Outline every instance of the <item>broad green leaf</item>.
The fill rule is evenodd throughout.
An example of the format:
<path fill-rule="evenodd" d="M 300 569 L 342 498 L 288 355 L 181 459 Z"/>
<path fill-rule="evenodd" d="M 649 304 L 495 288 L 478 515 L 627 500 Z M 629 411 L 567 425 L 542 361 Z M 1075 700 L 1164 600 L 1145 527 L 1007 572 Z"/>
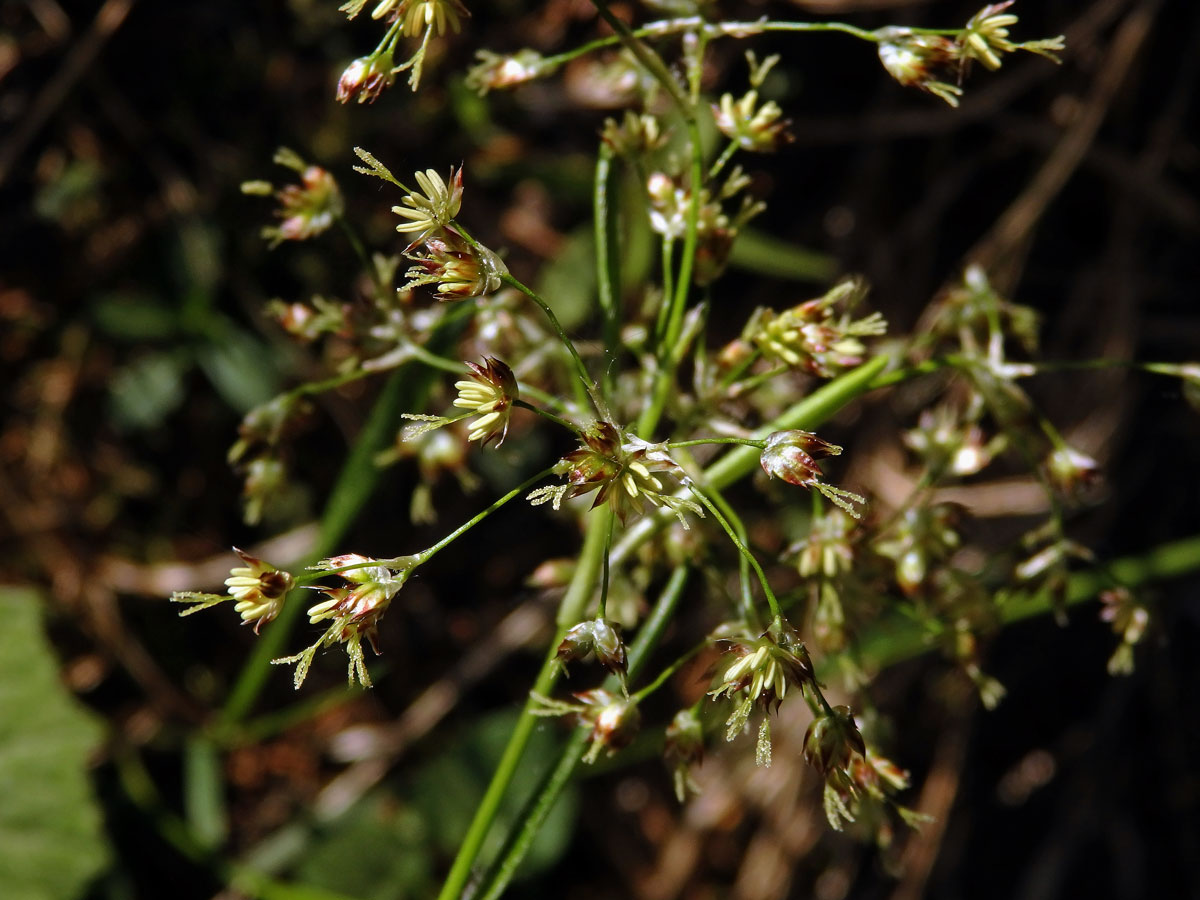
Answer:
<path fill-rule="evenodd" d="M 110 854 L 88 776 L 88 756 L 101 737 L 101 727 L 80 707 L 60 682 L 54 655 L 41 629 L 39 597 L 30 589 L 0 588 L 0 701 L 0 894 L 7 900 L 74 900 L 107 865 Z"/>

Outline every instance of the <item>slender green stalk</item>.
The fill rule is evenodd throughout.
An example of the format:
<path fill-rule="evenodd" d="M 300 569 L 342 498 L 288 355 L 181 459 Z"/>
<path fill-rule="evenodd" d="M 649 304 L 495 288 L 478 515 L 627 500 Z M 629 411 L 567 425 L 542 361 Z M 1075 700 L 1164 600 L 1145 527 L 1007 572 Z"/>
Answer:
<path fill-rule="evenodd" d="M 611 146 L 602 141 L 598 151 L 593 193 L 593 216 L 595 259 L 597 278 L 597 297 L 603 318 L 603 336 L 605 348 L 605 362 L 602 378 L 606 394 L 610 393 L 620 351 L 620 296 L 619 237 L 617 227 L 617 217 L 611 201 L 615 182 L 614 152 Z"/>
<path fill-rule="evenodd" d="M 706 438 L 669 442 L 666 446 L 670 449 L 686 448 L 695 446 L 729 444 L 754 447 L 760 450 L 765 449 L 766 441 L 747 438 L 725 437 L 727 438 Z"/>
<path fill-rule="evenodd" d="M 483 510 L 452 531 L 433 545 L 415 556 L 420 563 L 426 562 L 443 549 L 513 499 L 523 494 L 535 484 L 553 473 L 553 466 L 540 472 L 528 479 L 499 498 Z"/>
<path fill-rule="evenodd" d="M 731 141 L 725 148 L 709 169 L 707 177 L 710 182 L 714 180 L 720 173 L 724 167 L 732 158 L 739 148 L 739 144 L 735 141 Z"/>
<path fill-rule="evenodd" d="M 654 693 L 685 665 L 700 652 L 710 646 L 709 640 L 704 640 L 693 647 L 663 670 L 652 681 L 632 695 L 632 699 L 640 703 L 647 697 Z"/>
<path fill-rule="evenodd" d="M 440 900 L 458 900 L 464 891 L 481 848 L 493 823 L 538 719 L 532 712 L 536 702 L 530 697 L 526 703 L 460 847 L 449 874 L 438 896 Z M 564 631 L 581 620 L 594 593 L 600 572 L 610 514 L 607 506 L 588 516 L 586 537 L 573 575 L 556 617 L 557 635 L 551 643 L 531 693 L 548 695 L 559 675 L 555 660 L 558 644 Z"/>
<path fill-rule="evenodd" d="M 553 310 L 546 301 L 530 288 L 510 274 L 506 273 L 500 277 L 503 282 L 525 294 L 543 311 L 562 344 L 568 352 L 574 364 L 579 380 L 599 414 L 603 417 L 602 405 L 596 394 L 596 388 L 587 368 L 573 342 L 567 335 Z"/>
<path fill-rule="evenodd" d="M 655 21 L 630 31 L 637 39 L 651 39 L 692 32 L 707 40 L 723 37 L 743 39 L 767 32 L 817 33 L 824 32 L 840 32 L 876 44 L 881 40 L 876 33 L 843 23 L 835 22 L 806 22 L 765 20 L 733 22 L 709 22 L 696 15 Z M 621 36 L 606 36 L 585 43 L 571 50 L 543 58 L 540 62 L 541 71 L 548 73 L 577 58 L 622 43 Z M 912 28 L 913 33 L 957 35 L 958 29 L 934 29 Z"/>
<path fill-rule="evenodd" d="M 610 557 L 613 538 L 613 533 L 615 521 L 615 516 L 610 515 L 608 528 L 606 533 L 603 554 L 603 560 L 601 578 L 601 586 L 597 617 L 605 620 L 610 581 Z"/>
<path fill-rule="evenodd" d="M 703 504 L 723 528 L 733 544 L 753 568 L 759 580 L 774 620 L 782 620 L 782 610 L 761 566 L 754 555 L 740 538 L 725 516 L 709 498 L 694 484 L 691 488 L 692 494 Z"/>
<path fill-rule="evenodd" d="M 541 407 L 531 404 L 526 401 L 519 399 L 513 402 L 513 405 L 530 411 L 558 425 L 563 427 L 577 435 L 580 433 L 579 427 L 569 421 L 554 414 Z"/>

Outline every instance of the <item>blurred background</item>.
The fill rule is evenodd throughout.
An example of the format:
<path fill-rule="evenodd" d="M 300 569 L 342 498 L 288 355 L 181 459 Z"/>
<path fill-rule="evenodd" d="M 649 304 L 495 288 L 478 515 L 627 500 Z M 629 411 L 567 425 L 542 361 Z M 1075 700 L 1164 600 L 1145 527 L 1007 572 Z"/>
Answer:
<path fill-rule="evenodd" d="M 5 623 L 0 635 L 0 894 L 10 898 L 425 897 L 434 895 L 539 662 L 553 603 L 528 577 L 545 556 L 570 556 L 577 540 L 537 512 L 511 510 L 464 541 L 469 565 L 441 558 L 405 590 L 405 612 L 384 623 L 378 686 L 368 694 L 345 690 L 341 660 L 321 662 L 300 695 L 277 669 L 236 733 L 211 737 L 255 640 L 226 609 L 180 621 L 170 591 L 220 585 L 238 545 L 283 562 L 315 547 L 318 519 L 381 384 L 366 381 L 322 397 L 287 451 L 295 478 L 287 501 L 256 528 L 241 523 L 240 481 L 224 460 L 245 411 L 323 370 L 262 312 L 269 299 L 355 298 L 360 266 L 343 244 L 266 246 L 271 204 L 238 192 L 246 179 L 286 179 L 271 157 L 283 145 L 334 173 L 371 246 L 397 253 L 388 193 L 351 171 L 353 146 L 366 146 L 398 172 L 465 164 L 469 223 L 482 242 L 506 250 L 509 267 L 570 305 L 587 301 L 592 167 L 599 128 L 618 106 L 584 63 L 515 92 L 478 97 L 462 83 L 476 49 L 556 51 L 597 34 L 587 0 L 496 0 L 473 4 L 464 33 L 433 48 L 419 94 L 399 84 L 370 107 L 332 102 L 345 64 L 375 47 L 380 29 L 365 16 L 348 23 L 333 0 L 0 0 L 0 532 Z M 1200 357 L 1199 5 L 1147 0 L 1023 0 L 1018 37 L 1068 36 L 1063 67 L 1029 55 L 972 75 L 960 110 L 891 82 L 868 45 L 837 35 L 759 37 L 755 49 L 783 56 L 767 88 L 794 122 L 795 144 L 746 164 L 769 207 L 717 288 L 716 328 L 731 339 L 754 306 L 816 297 L 839 272 L 861 272 L 875 287 L 871 302 L 903 334 L 968 258 L 985 260 L 999 288 L 1043 314 L 1043 358 L 1187 361 Z M 740 751 L 716 751 L 699 770 L 704 793 L 681 809 L 651 747 L 631 766 L 598 766 L 562 800 L 512 895 L 582 898 L 1200 897 L 1200 735 L 1194 695 L 1200 663 L 1200 582 L 1195 575 L 1155 587 L 1151 630 L 1129 678 L 1104 674 L 1115 638 L 1088 604 L 1064 628 L 1043 617 L 1004 629 L 986 650 L 986 666 L 1010 691 L 998 710 L 985 714 L 944 663 L 924 657 L 889 669 L 871 689 L 894 730 L 893 757 L 914 773 L 908 800 L 937 821 L 884 852 L 828 829 L 798 751 L 804 725 L 781 718 L 769 779 Z M 1102 499 L 1071 522 L 1071 534 L 1108 560 L 1200 533 L 1200 422 L 1175 381 L 1119 369 L 1042 376 L 1032 389 L 1043 409 L 1107 474 Z M 970 1 L 845 0 L 721 3 L 723 17 L 841 18 L 868 29 L 891 23 L 956 27 L 978 10 Z M 409 460 L 382 473 L 338 549 L 390 556 L 440 536 L 407 516 L 419 469 Z M 840 424 L 855 484 L 882 491 L 897 460 L 896 425 L 911 426 L 921 399 L 909 396 Z M 743 48 L 731 41 L 712 46 L 708 92 L 744 84 Z M 449 480 L 435 491 L 441 523 L 457 522 L 482 505 Z M 975 515 L 1006 529 L 1012 498 L 1001 488 L 974 496 Z M 561 731 L 549 723 L 535 740 L 531 766 L 551 758 Z"/>

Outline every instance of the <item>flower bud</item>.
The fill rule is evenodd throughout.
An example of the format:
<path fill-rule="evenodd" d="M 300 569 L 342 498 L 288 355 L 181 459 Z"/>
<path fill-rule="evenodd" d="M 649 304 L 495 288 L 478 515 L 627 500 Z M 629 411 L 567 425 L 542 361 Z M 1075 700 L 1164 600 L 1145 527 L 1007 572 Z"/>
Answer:
<path fill-rule="evenodd" d="M 770 476 L 777 477 L 793 485 L 809 486 L 820 479 L 822 473 L 815 460 L 819 458 L 841 455 L 842 448 L 822 440 L 812 433 L 800 430 L 776 431 L 767 437 L 760 459 L 761 468 Z"/>
<path fill-rule="evenodd" d="M 1074 498 L 1099 481 L 1099 465 L 1094 459 L 1067 446 L 1062 446 L 1055 449 L 1046 460 L 1045 467 L 1046 474 L 1053 487 L 1066 498 Z"/>
<path fill-rule="evenodd" d="M 580 713 L 582 720 L 592 723 L 591 746 L 584 758 L 584 762 L 593 763 L 603 748 L 610 755 L 630 745 L 640 728 L 641 717 L 636 700 L 619 698 L 601 688 L 574 695 L 584 706 L 584 711 Z"/>
<path fill-rule="evenodd" d="M 626 648 L 622 639 L 620 625 L 601 617 L 579 624 L 568 630 L 557 650 L 556 659 L 565 672 L 567 662 L 581 659 L 590 653 L 594 653 L 598 662 L 624 684 L 627 670 Z"/>
<path fill-rule="evenodd" d="M 804 738 L 803 753 L 805 760 L 824 776 L 835 771 L 845 772 L 856 754 L 865 755 L 866 746 L 848 706 L 835 706 L 827 714 L 815 718 L 807 730 Z"/>

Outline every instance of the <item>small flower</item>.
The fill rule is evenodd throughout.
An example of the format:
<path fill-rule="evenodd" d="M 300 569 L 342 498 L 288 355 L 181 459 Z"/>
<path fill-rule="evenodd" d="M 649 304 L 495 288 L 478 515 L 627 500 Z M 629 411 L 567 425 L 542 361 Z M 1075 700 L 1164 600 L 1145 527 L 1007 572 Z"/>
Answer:
<path fill-rule="evenodd" d="M 262 625 L 272 621 L 281 610 L 287 593 L 295 586 L 295 580 L 292 575 L 254 557 L 235 547 L 234 551 L 246 565 L 231 569 L 230 576 L 224 581 L 229 593 L 223 595 L 186 591 L 172 593 L 172 602 L 193 604 L 179 614 L 186 616 L 230 600 L 235 600 L 235 608 L 246 624 L 253 622 L 256 635 Z"/>
<path fill-rule="evenodd" d="M 664 760 L 671 769 L 676 796 L 681 804 L 685 801 L 688 792 L 697 790 L 689 772 L 691 766 L 701 761 L 704 754 L 704 737 L 702 724 L 695 708 L 680 709 L 666 730 L 664 745 Z"/>
<path fill-rule="evenodd" d="M 723 202 L 735 197 L 749 185 L 749 179 L 739 167 L 735 167 L 715 196 L 706 188 L 701 188 L 697 227 L 697 250 L 694 280 L 699 285 L 708 284 L 723 271 L 738 233 L 748 222 L 765 209 L 764 204 L 744 195 L 740 208 L 732 216 L 724 211 Z M 653 229 L 668 239 L 680 239 L 686 234 L 691 193 L 663 172 L 653 172 L 647 180 L 646 188 L 650 206 L 650 222 Z"/>
<path fill-rule="evenodd" d="M 654 473 L 669 473 L 685 478 L 683 471 L 671 458 L 664 445 L 652 444 L 635 437 L 625 436 L 610 422 L 595 422 L 581 433 L 581 447 L 563 457 L 553 470 L 567 478 L 567 484 L 536 489 L 527 497 L 534 506 L 551 501 L 555 509 L 559 508 L 563 499 L 576 497 L 597 491 L 592 509 L 606 502 L 623 524 L 631 513 L 641 514 L 645 504 L 672 509 L 686 529 L 685 510 L 703 516 L 703 510 L 696 502 L 669 494 Z"/>
<path fill-rule="evenodd" d="M 415 264 L 406 274 L 409 288 L 429 284 L 437 284 L 436 300 L 453 301 L 482 296 L 500 289 L 503 277 L 508 271 L 503 261 L 491 250 L 481 245 L 470 245 L 455 229 L 447 227 L 439 234 L 430 235 L 424 239 L 423 253 L 405 253 Z"/>
<path fill-rule="evenodd" d="M 1052 451 L 1045 464 L 1045 472 L 1052 486 L 1063 496 L 1069 499 L 1074 499 L 1099 481 L 1099 464 L 1092 458 L 1070 447 L 1063 445 Z"/>
<path fill-rule="evenodd" d="M 963 422 L 958 414 L 947 405 L 935 409 L 922 411 L 917 428 L 903 434 L 904 443 L 918 454 L 928 466 L 936 471 L 946 471 L 953 475 L 964 476 L 975 474 L 986 466 L 1003 445 L 1003 438 L 999 437 L 985 444 L 982 430 L 974 422 Z"/>
<path fill-rule="evenodd" d="M 668 135 L 663 132 L 658 118 L 649 114 L 637 114 L 630 110 L 626 110 L 621 124 L 611 118 L 606 119 L 601 134 L 601 139 L 612 148 L 613 152 L 621 156 L 634 157 L 660 149 L 666 145 Z"/>
<path fill-rule="evenodd" d="M 413 174 L 421 190 L 407 194 L 402 200 L 402 206 L 393 206 L 392 211 L 407 221 L 395 227 L 398 232 L 418 234 L 409 247 L 414 247 L 449 224 L 460 211 L 463 192 L 462 168 L 456 170 L 452 167 L 447 182 L 435 170 L 429 169 Z"/>
<path fill-rule="evenodd" d="M 966 512 L 961 506 L 951 503 L 939 503 L 928 506 L 912 507 L 874 544 L 877 553 L 894 561 L 896 580 L 906 595 L 912 596 L 926 583 L 931 565 L 945 559 L 960 546 L 961 540 L 958 530 Z"/>
<path fill-rule="evenodd" d="M 297 690 L 304 681 L 317 651 L 338 643 L 344 643 L 349 659 L 348 680 L 370 688 L 372 683 L 365 665 L 362 642 L 365 638 L 378 656 L 377 636 L 379 623 L 394 597 L 420 562 L 419 558 L 410 556 L 386 560 L 379 560 L 357 554 L 347 554 L 322 560 L 309 568 L 340 575 L 346 586 L 333 588 L 321 586 L 312 588 L 325 594 L 326 598 L 308 609 L 310 623 L 331 622 L 319 639 L 299 654 L 272 660 L 274 664 L 296 664 L 294 683 Z"/>
<path fill-rule="evenodd" d="M 336 94 L 336 101 L 344 104 L 354 101 L 360 104 L 371 104 L 387 89 L 391 87 L 395 81 L 393 49 L 389 46 L 368 56 L 357 59 L 350 63 L 339 78 Z"/>
<path fill-rule="evenodd" d="M 768 436 L 760 457 L 760 465 L 769 476 L 779 478 L 791 484 L 815 489 L 855 518 L 862 517 L 852 504 L 865 504 L 865 498 L 852 492 L 826 484 L 820 480 L 822 473 L 814 458 L 840 455 L 842 448 L 824 441 L 812 433 L 800 430 L 777 431 Z"/>
<path fill-rule="evenodd" d="M 1133 647 L 1143 639 L 1149 623 L 1149 611 L 1127 588 L 1119 587 L 1102 592 L 1099 597 L 1102 607 L 1100 614 L 1101 619 L 1111 624 L 1113 632 L 1121 638 L 1120 643 L 1108 661 L 1107 668 L 1111 675 L 1129 675 L 1134 669 Z"/>
<path fill-rule="evenodd" d="M 1064 50 L 1064 39 L 1061 35 L 1053 38 L 1019 43 L 1010 42 L 1008 27 L 1019 22 L 1018 16 L 1005 12 L 1016 0 L 1005 0 L 1005 2 L 987 5 L 971 18 L 957 38 L 963 61 L 978 59 L 987 69 L 996 70 L 1002 65 L 1001 55 L 1020 50 L 1036 53 L 1058 62 L 1055 51 Z"/>
<path fill-rule="evenodd" d="M 547 63 L 541 54 L 531 49 L 523 49 L 514 54 L 502 56 L 486 50 L 477 50 L 476 55 L 477 63 L 469 69 L 465 79 L 467 86 L 484 95 L 493 90 L 505 89 L 526 83 L 549 73 L 555 69 L 555 65 Z"/>
<path fill-rule="evenodd" d="M 265 312 L 277 321 L 282 328 L 291 336 L 302 342 L 311 342 L 325 334 L 350 335 L 350 307 L 346 304 L 315 295 L 309 304 L 298 302 L 288 303 L 278 299 L 271 301 L 267 306 Z"/>
<path fill-rule="evenodd" d="M 627 667 L 626 648 L 621 636 L 621 630 L 618 624 L 603 618 L 597 618 L 576 625 L 567 631 L 556 652 L 556 662 L 565 671 L 568 662 L 580 659 L 594 652 L 597 662 L 618 678 L 624 692 Z"/>
<path fill-rule="evenodd" d="M 832 578 L 851 569 L 854 557 L 852 534 L 855 526 L 853 520 L 840 509 L 834 509 L 814 517 L 811 522 L 809 536 L 789 549 L 789 553 L 798 553 L 797 565 L 800 577 L 807 578 L 820 574 Z"/>
<path fill-rule="evenodd" d="M 827 713 L 814 719 L 807 730 L 803 741 L 803 753 L 805 760 L 824 776 L 836 771 L 847 772 L 856 755 L 865 756 L 866 746 L 849 707 L 837 706 L 829 709 Z"/>
<path fill-rule="evenodd" d="M 497 446 L 502 445 L 507 433 L 513 405 L 519 398 L 519 388 L 511 369 L 504 362 L 489 356 L 483 366 L 467 361 L 470 380 L 456 381 L 455 388 L 459 391 L 453 405 L 462 409 L 469 409 L 482 415 L 472 423 L 468 440 L 480 440 L 482 447 L 498 437 Z"/>
<path fill-rule="evenodd" d="M 741 149 L 753 152 L 773 152 L 795 139 L 788 131 L 790 121 L 782 118 L 782 110 L 773 100 L 758 106 L 758 91 L 750 90 L 737 101 L 729 92 L 723 95 L 718 106 L 711 107 L 717 127 L 730 140 L 736 142 Z"/>
<path fill-rule="evenodd" d="M 914 86 L 938 97 L 952 107 L 957 107 L 962 89 L 954 84 L 938 80 L 935 75 L 960 57 L 957 43 L 943 36 L 914 33 L 911 29 L 897 26 L 889 26 L 876 30 L 879 58 L 886 71 L 901 85 Z"/>
<path fill-rule="evenodd" d="M 440 36 L 451 30 L 457 34 L 461 29 L 461 19 L 471 15 L 459 0 L 400 0 L 397 16 L 402 22 L 401 33 L 407 37 L 417 37 L 428 31 L 434 36 Z"/>
<path fill-rule="evenodd" d="M 254 557 L 235 547 L 234 551 L 246 565 L 233 568 L 225 583 L 231 597 L 236 601 L 235 609 L 246 623 L 254 622 L 255 634 L 259 633 L 261 626 L 273 620 L 282 608 L 285 597 L 296 583 L 292 575 Z"/>
<path fill-rule="evenodd" d="M 591 724 L 590 747 L 582 759 L 590 764 L 595 762 L 602 750 L 607 750 L 609 757 L 630 744 L 640 727 L 641 716 L 636 700 L 616 696 L 602 688 L 574 694 L 579 703 L 575 704 L 555 700 L 536 694 L 530 695 L 541 704 L 531 710 L 534 715 L 547 716 L 575 715 L 582 724 Z"/>

